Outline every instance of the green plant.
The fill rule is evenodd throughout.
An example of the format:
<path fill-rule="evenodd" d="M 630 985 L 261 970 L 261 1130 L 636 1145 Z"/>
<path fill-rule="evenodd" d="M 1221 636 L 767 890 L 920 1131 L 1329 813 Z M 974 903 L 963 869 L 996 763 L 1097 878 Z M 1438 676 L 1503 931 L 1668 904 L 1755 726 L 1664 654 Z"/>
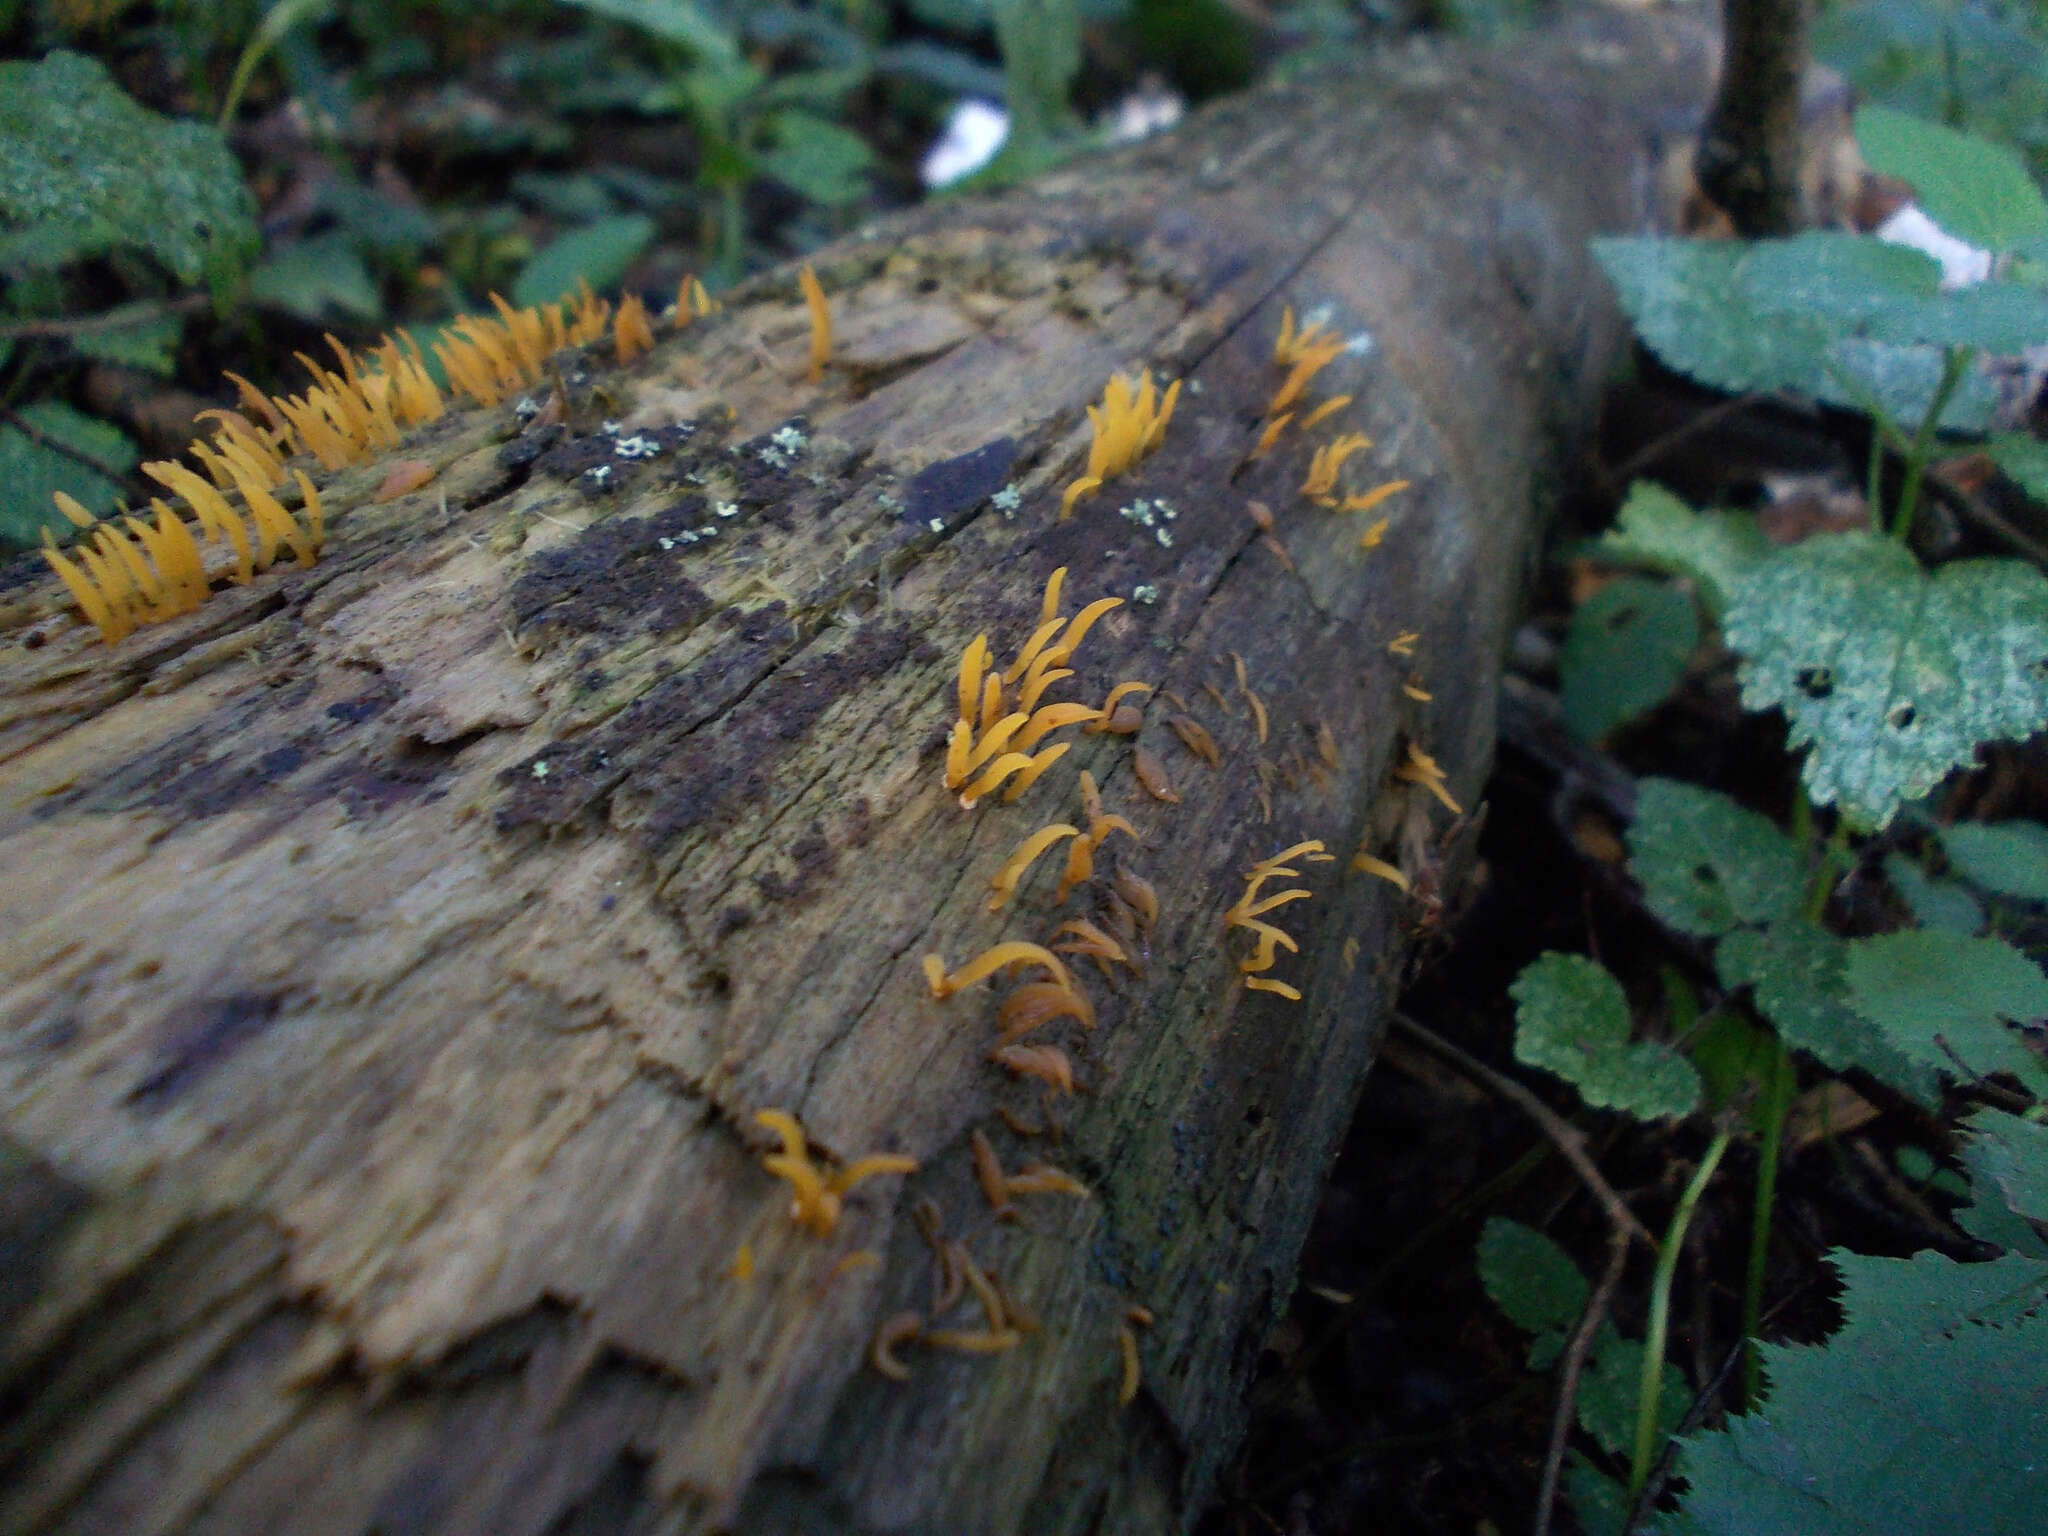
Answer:
<path fill-rule="evenodd" d="M 1772 548 L 1744 513 L 1695 511 L 1660 489 L 1638 485 L 1595 555 L 1653 576 L 1623 577 L 1625 601 L 1643 608 L 1694 601 L 1739 659 L 1743 703 L 1783 712 L 1802 780 L 1790 829 L 1707 789 L 1653 777 L 1640 783 L 1627 865 L 1649 911 L 1673 932 L 1709 946 L 1720 995 L 1703 1019 L 1684 984 L 1666 983 L 1677 1040 L 1634 1042 L 1622 987 L 1591 959 L 1546 954 L 1517 980 L 1517 1056 L 1569 1080 L 1587 1101 L 1643 1117 L 1691 1113 L 1699 1095 L 1647 1091 L 1651 1066 L 1670 1084 L 1696 1069 L 1720 1125 L 1679 1206 L 1697 1197 L 1741 1107 L 1759 1139 L 1742 1331 L 1756 1341 L 1795 1053 L 1872 1078 L 1933 1107 L 1944 1079 L 1968 1086 L 1996 1077 L 2048 1100 L 2048 1060 L 2029 1030 L 2048 1013 L 2048 976 L 2003 930 L 2009 909 L 2048 900 L 2048 826 L 1939 824 L 1928 798 L 1986 742 L 2023 738 L 2048 725 L 2048 577 L 2020 558 L 1970 559 L 1926 569 L 1907 543 L 1940 433 L 1991 427 L 1995 392 L 1971 364 L 1976 351 L 2015 352 L 2048 334 L 2048 300 L 2013 260 L 2002 279 L 1947 293 L 1927 258 L 1852 235 L 1815 234 L 1751 244 L 1608 240 L 1597 249 L 1644 341 L 1672 367 L 1726 390 L 1784 390 L 1866 409 L 1874 419 L 1870 529 Z M 2048 1398 L 2048 1267 L 2037 1221 L 2048 1209 L 2048 1132 L 2035 1118 L 1980 1111 L 1963 1155 L 1975 1204 L 1960 1220 L 2009 1256 L 1981 1266 L 1836 1254 L 1850 1324 L 1825 1348 L 1751 1344 L 1743 1393 L 1753 1412 L 1687 1441 L 1679 1466 L 1692 1488 L 1670 1531 L 1833 1531 L 1914 1528 L 2018 1530 L 2038 1523 L 2032 1449 L 1983 1425 L 1970 1394 L 1990 1390 L 2023 1422 Z M 2048 239 L 2048 205 L 2009 151 L 1880 108 L 1858 119 L 1871 162 L 1912 181 L 1929 212 L 1960 236 L 2009 254 Z M 1625 1489 L 1581 1463 L 1567 1484 L 1587 1521 L 1617 1531 L 1639 1510 L 1659 1443 L 1658 1384 L 1675 1240 L 1665 1240 L 1652 1286 L 1637 1436 Z M 1882 870 L 1908 920 L 1891 932 L 1839 933 L 1829 919 L 1837 881 L 1860 861 Z M 1553 1260 L 1496 1239 L 1481 1274 L 1502 1305 Z M 2023 491 L 2042 496 L 2043 445 L 2009 433 L 1992 450 Z M 1578 721 L 1589 735 L 1627 714 L 1619 709 Z"/>
<path fill-rule="evenodd" d="M 203 283 L 217 306 L 234 302 L 257 248 L 254 202 L 219 131 L 202 123 L 169 120 L 134 103 L 94 59 L 59 50 L 38 61 L 0 63 L 0 272 L 7 279 L 0 305 L 0 544 L 27 545 L 55 522 L 50 493 L 67 489 L 97 515 L 111 509 L 138 454 L 120 429 L 81 413 L 62 398 L 69 376 L 87 362 L 105 361 L 163 376 L 171 374 L 185 323 L 196 307 L 181 291 Z M 110 290 L 129 296 L 123 301 L 96 308 Z"/>

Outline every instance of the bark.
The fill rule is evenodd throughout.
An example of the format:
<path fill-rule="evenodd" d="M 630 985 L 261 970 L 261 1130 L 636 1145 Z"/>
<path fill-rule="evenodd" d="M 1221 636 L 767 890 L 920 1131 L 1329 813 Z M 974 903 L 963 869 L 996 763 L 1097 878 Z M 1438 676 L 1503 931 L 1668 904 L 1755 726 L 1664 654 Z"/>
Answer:
<path fill-rule="evenodd" d="M 329 477 L 330 542 L 318 565 L 225 591 L 197 613 L 103 647 L 31 562 L 0 593 L 0 934 L 0 1530 L 41 1532 L 1166 1531 L 1191 1523 L 1240 1431 L 1243 1392 L 1409 957 L 1455 882 L 1470 840 L 1422 788 L 1390 777 L 1411 743 L 1437 756 L 1466 807 L 1485 779 L 1500 657 L 1530 557 L 1538 494 L 1624 338 L 1582 240 L 1642 223 L 1660 123 L 1701 86 L 1701 40 L 1669 18 L 1611 15 L 1503 52 L 1416 48 L 1237 98 L 1162 139 L 988 200 L 945 203 L 877 226 L 821 255 L 840 340 L 823 384 L 804 383 L 804 310 L 788 273 L 759 283 L 628 371 L 593 358 L 560 374 L 567 429 L 519 435 L 512 411 L 453 413 L 405 448 L 440 467 L 423 491 L 378 505 L 382 465 Z M 978 631 L 1013 655 L 1062 565 L 1067 605 L 1155 588 L 1101 620 L 1054 696 L 1094 702 L 1125 677 L 1157 685 L 1141 736 L 1086 735 L 1018 802 L 964 811 L 939 783 L 958 654 Z M 1094 911 L 1115 865 L 1149 878 L 1162 908 L 1138 977 L 1086 978 L 1100 1027 L 1057 1026 L 1084 1091 L 1055 1101 L 988 1062 L 996 988 L 933 1001 L 918 969 Z M 906 1385 L 864 1363 L 879 1321 L 932 1306 L 933 1262 L 911 1213 L 925 1199 L 1040 1326 L 1014 1352 L 984 1357 L 910 1345 Z M 1106 377 L 1141 365 L 1189 382 L 1159 452 L 1058 521 Z M 921 1170 L 862 1184 L 829 1239 L 798 1229 L 753 1114 L 788 1108 L 834 1158 L 906 1151 Z M 1095 882 L 1055 911 L 1056 852 L 1001 914 L 985 911 L 992 871 L 1039 824 L 1075 817 L 1083 767 L 1142 837 L 1108 843 Z M 1240 985 L 1247 936 L 1221 926 L 1251 861 L 1310 837 L 1340 858 L 1300 867 L 1312 897 L 1271 914 L 1300 944 L 1271 971 L 1306 994 L 1297 1004 Z M 1354 397 L 1335 418 L 1250 463 L 1283 305 L 1352 339 L 1309 393 Z M 1367 431 L 1346 485 L 1407 477 L 1384 542 L 1298 494 L 1314 443 Z M 1018 1195 L 1019 1221 L 997 1222 L 972 1171 L 976 1129 L 1010 1170 L 1045 1159 L 1086 1182 L 1093 1196 Z M 1144 1305 L 1137 1400 L 1121 1408 L 1119 1325 Z M 1361 844 L 1408 869 L 1416 896 L 1347 866 Z M 1198 762 L 1165 722 L 1182 713 L 1207 726 L 1223 762 Z M 1179 804 L 1135 786 L 1135 745 L 1162 762 Z M 1059 1140 L 1016 1132 L 997 1112 L 1063 1123 Z M 979 1329 L 972 1293 L 938 1327 Z M 1230 653 L 1271 722 L 1262 741 Z M 801 412 L 799 451 L 770 436 Z"/>

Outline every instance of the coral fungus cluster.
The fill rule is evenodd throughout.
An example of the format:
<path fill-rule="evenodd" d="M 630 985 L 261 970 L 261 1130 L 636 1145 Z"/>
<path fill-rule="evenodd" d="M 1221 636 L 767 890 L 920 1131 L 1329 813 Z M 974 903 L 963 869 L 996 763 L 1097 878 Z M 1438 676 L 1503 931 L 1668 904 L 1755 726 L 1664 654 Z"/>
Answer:
<path fill-rule="evenodd" d="M 770 1109 L 757 1112 L 754 1122 L 779 1136 L 782 1151 L 762 1157 L 763 1168 L 792 1185 L 791 1217 L 798 1225 L 822 1237 L 835 1232 L 843 1207 L 843 1197 L 861 1182 L 878 1175 L 914 1173 L 919 1167 L 915 1159 L 898 1154 L 877 1154 L 864 1157 L 830 1173 L 821 1172 L 810 1156 L 806 1136 L 796 1118 L 784 1110 Z"/>
<path fill-rule="evenodd" d="M 1251 931 L 1257 941 L 1253 954 L 1238 963 L 1249 989 L 1274 993 L 1297 1002 L 1302 994 L 1292 986 L 1259 974 L 1272 969 L 1279 948 L 1298 954 L 1298 944 L 1280 927 L 1262 920 L 1266 914 L 1282 906 L 1313 896 L 1310 890 L 1298 887 L 1262 897 L 1262 886 L 1270 879 L 1300 879 L 1300 871 L 1290 866 L 1291 859 L 1326 863 L 1334 858 L 1320 840 L 1308 840 L 1295 845 L 1254 865 L 1247 875 L 1245 891 L 1225 914 L 1226 925 Z"/>
<path fill-rule="evenodd" d="M 1122 605 L 1122 598 L 1098 598 L 1069 620 L 1058 613 L 1065 566 L 1051 574 L 1043 594 L 1040 625 L 1012 663 L 999 673 L 993 670 L 987 634 L 978 634 L 963 651 L 958 670 L 958 717 L 948 736 L 944 775 L 946 789 L 958 791 L 962 808 L 972 808 L 980 799 L 1005 786 L 1004 802 L 1013 801 L 1072 745 L 1060 742 L 1033 753 L 1033 748 L 1050 733 L 1067 726 L 1109 720 L 1116 699 L 1136 685 L 1123 685 L 1104 709 L 1072 702 L 1040 704 L 1050 685 L 1073 675 L 1065 665 L 1098 618 Z"/>
<path fill-rule="evenodd" d="M 1078 500 L 1095 492 L 1107 480 L 1128 471 L 1160 445 L 1173 414 L 1182 385 L 1177 379 L 1160 395 L 1148 370 L 1135 382 L 1123 374 L 1113 375 L 1107 384 L 1101 404 L 1087 407 L 1093 435 L 1085 473 L 1067 485 L 1062 498 L 1061 520 L 1069 518 Z"/>
<path fill-rule="evenodd" d="M 265 395 L 245 378 L 230 372 L 242 409 L 202 411 L 212 428 L 187 450 L 198 468 L 173 460 L 144 463 L 142 472 L 186 503 L 198 533 L 167 503 L 153 499 L 154 524 L 126 514 L 95 520 L 76 500 L 59 492 L 57 506 L 83 533 L 71 555 L 60 550 L 46 529 L 42 552 L 84 613 L 110 645 L 142 625 L 166 620 L 197 609 L 212 591 L 203 546 L 218 543 L 226 552 L 221 570 L 234 583 L 246 583 L 270 566 L 280 545 L 311 566 L 325 535 L 320 497 L 306 474 L 286 461 L 304 454 L 329 473 L 366 462 L 399 444 L 405 431 L 439 418 L 448 406 L 418 342 L 404 333 L 359 356 L 328 335 L 338 368 L 298 354 L 312 381 L 302 394 Z M 653 346 L 653 328 L 643 302 L 631 295 L 614 308 L 585 288 L 572 300 L 518 309 L 492 294 L 496 315 L 465 315 L 448 324 L 430 346 L 456 394 L 489 407 L 542 378 L 548 358 L 561 348 L 586 345 L 611 333 L 617 358 L 628 362 Z M 695 279 L 684 279 L 677 303 L 678 324 L 709 312 L 713 303 Z M 293 516 L 272 492 L 295 484 L 303 518 Z"/>

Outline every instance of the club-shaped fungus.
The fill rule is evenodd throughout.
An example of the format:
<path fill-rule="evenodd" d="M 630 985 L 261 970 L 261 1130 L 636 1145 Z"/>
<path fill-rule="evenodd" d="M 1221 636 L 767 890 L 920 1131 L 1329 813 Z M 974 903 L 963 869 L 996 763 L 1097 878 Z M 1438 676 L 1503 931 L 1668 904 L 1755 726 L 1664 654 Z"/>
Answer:
<path fill-rule="evenodd" d="M 1300 431 L 1305 434 L 1319 424 L 1350 404 L 1353 397 L 1347 394 L 1329 398 L 1316 407 L 1302 419 Z"/>
<path fill-rule="evenodd" d="M 1317 450 L 1312 459 L 1310 469 L 1300 488 L 1300 494 L 1317 500 L 1326 505 L 1336 505 L 1331 496 L 1336 487 L 1339 473 L 1345 461 L 1354 454 L 1371 446 L 1371 439 L 1361 432 L 1342 436 Z"/>
<path fill-rule="evenodd" d="M 1037 1078 L 1064 1095 L 1071 1096 L 1077 1091 L 1071 1063 L 1065 1052 L 1054 1046 L 1011 1044 L 998 1046 L 989 1053 L 988 1059 L 1017 1075 Z"/>
<path fill-rule="evenodd" d="M 1354 872 L 1369 874 L 1395 885 L 1404 893 L 1410 892 L 1411 881 L 1398 867 L 1367 852 L 1362 847 L 1352 860 L 1350 867 Z"/>
<path fill-rule="evenodd" d="M 1390 525 L 1390 518 L 1381 517 L 1369 526 L 1360 539 L 1359 548 L 1367 550 L 1377 548 L 1383 540 Z"/>
<path fill-rule="evenodd" d="M 822 287 L 808 263 L 799 272 L 799 282 L 809 315 L 810 337 L 808 381 L 814 385 L 822 381 L 825 367 L 830 358 L 833 345 L 833 324 L 831 311 Z"/>
<path fill-rule="evenodd" d="M 872 1154 L 825 1174 L 811 1159 L 803 1130 L 794 1116 L 783 1110 L 761 1110 L 754 1115 L 755 1123 L 779 1136 L 783 1151 L 762 1157 L 764 1170 L 790 1183 L 794 1192 L 790 1212 L 794 1222 L 820 1236 L 830 1236 L 836 1227 L 843 1208 L 843 1197 L 866 1179 L 886 1174 L 907 1174 L 917 1171 L 916 1159 L 896 1154 Z"/>
<path fill-rule="evenodd" d="M 1054 981 L 1069 991 L 1073 990 L 1073 978 L 1063 962 L 1047 948 L 1027 941 L 1011 940 L 994 945 L 949 974 L 940 955 L 930 953 L 923 957 L 923 970 L 932 998 L 942 1000 L 1013 965 L 1035 965 L 1045 969 Z"/>
<path fill-rule="evenodd" d="M 915 1311 L 903 1311 L 886 1318 L 878 1327 L 869 1347 L 868 1360 L 877 1372 L 894 1381 L 907 1382 L 910 1378 L 910 1369 L 894 1354 L 897 1348 L 918 1338 L 923 1326 L 923 1317 Z"/>
<path fill-rule="evenodd" d="M 1421 637 L 1419 631 L 1407 630 L 1399 633 L 1387 646 L 1389 654 L 1404 657 L 1412 656 L 1416 645 Z"/>
<path fill-rule="evenodd" d="M 1087 407 L 1092 430 L 1090 452 L 1084 474 L 1069 485 L 1062 499 L 1061 521 L 1070 517 L 1078 500 L 1099 488 L 1107 480 L 1128 471 L 1160 445 L 1178 400 L 1182 382 L 1177 380 L 1160 394 L 1149 371 L 1144 371 L 1136 383 L 1123 374 L 1113 375 L 1106 386 L 1101 404 Z"/>
<path fill-rule="evenodd" d="M 1449 793 L 1444 772 L 1432 757 L 1410 741 L 1404 761 L 1393 770 L 1392 776 L 1397 780 L 1422 786 L 1454 814 L 1462 814 L 1462 808 Z"/>
<path fill-rule="evenodd" d="M 1081 837 L 1080 829 L 1069 824 L 1055 822 L 1032 834 L 1020 843 L 990 881 L 993 893 L 986 909 L 992 912 L 1001 910 L 1014 894 L 1018 883 L 1036 858 L 1062 839 Z"/>
<path fill-rule="evenodd" d="M 620 364 L 628 364 L 653 348 L 655 339 L 645 305 L 640 296 L 628 294 L 620 299 L 613 325 L 614 354 Z"/>
<path fill-rule="evenodd" d="M 1133 767 L 1134 775 L 1141 787 L 1153 798 L 1164 803 L 1177 804 L 1181 801 L 1158 758 L 1141 746 L 1133 752 Z"/>
<path fill-rule="evenodd" d="M 1344 496 L 1336 510 L 1345 513 L 1369 512 L 1393 495 L 1409 488 L 1412 482 L 1404 478 L 1386 482 L 1366 492 Z M 1362 539 L 1362 547 L 1371 548 L 1373 544 L 1364 544 Z"/>

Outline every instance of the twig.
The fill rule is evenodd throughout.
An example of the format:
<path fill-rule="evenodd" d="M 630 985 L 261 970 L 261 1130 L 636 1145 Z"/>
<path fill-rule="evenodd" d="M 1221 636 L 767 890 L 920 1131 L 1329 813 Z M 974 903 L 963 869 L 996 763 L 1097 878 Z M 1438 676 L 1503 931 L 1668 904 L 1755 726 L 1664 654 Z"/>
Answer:
<path fill-rule="evenodd" d="M 135 328 L 171 316 L 193 313 L 208 307 L 212 301 L 205 292 L 193 292 L 169 300 L 142 300 L 93 315 L 65 318 L 31 319 L 0 324 L 0 340 L 32 338 L 43 339 L 64 339 L 101 331 Z"/>
<path fill-rule="evenodd" d="M 1555 1113 L 1531 1092 L 1398 1010 L 1392 1016 L 1393 1026 L 1517 1106 L 1532 1119 L 1569 1162 L 1606 1213 L 1611 1223 L 1656 1250 L 1655 1240 L 1599 1170 L 1585 1150 L 1585 1134 Z"/>
<path fill-rule="evenodd" d="M 1605 1316 L 1623 1274 L 1630 1245 L 1627 1232 L 1617 1224 L 1611 1231 L 1607 1268 L 1588 1303 L 1564 1353 L 1532 1536 L 1548 1536 L 1557 1500 L 1558 1482 L 1574 1416 L 1579 1379 L 1594 1335 Z"/>

